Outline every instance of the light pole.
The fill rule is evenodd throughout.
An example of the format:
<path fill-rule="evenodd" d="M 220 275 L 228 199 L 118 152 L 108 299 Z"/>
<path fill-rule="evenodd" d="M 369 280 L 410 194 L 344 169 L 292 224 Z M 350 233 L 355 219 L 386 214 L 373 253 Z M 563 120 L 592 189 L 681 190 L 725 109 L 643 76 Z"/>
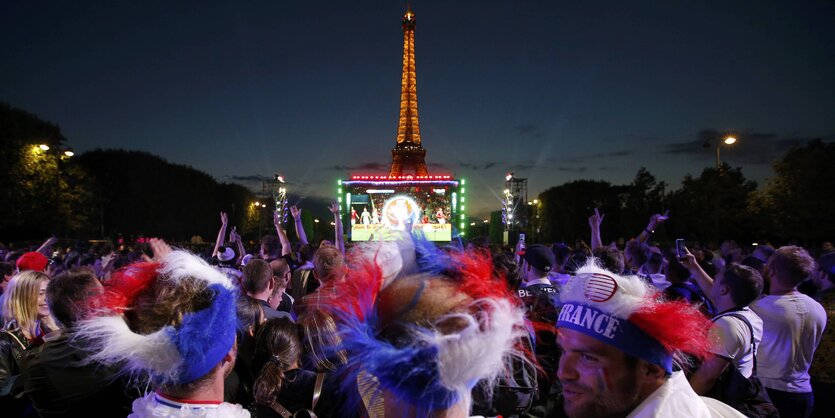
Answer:
<path fill-rule="evenodd" d="M 728 136 L 721 141 L 717 141 L 716 150 L 716 166 L 717 170 L 721 170 L 720 149 L 723 143 L 726 145 L 731 145 L 736 142 L 736 138 L 732 136 Z"/>

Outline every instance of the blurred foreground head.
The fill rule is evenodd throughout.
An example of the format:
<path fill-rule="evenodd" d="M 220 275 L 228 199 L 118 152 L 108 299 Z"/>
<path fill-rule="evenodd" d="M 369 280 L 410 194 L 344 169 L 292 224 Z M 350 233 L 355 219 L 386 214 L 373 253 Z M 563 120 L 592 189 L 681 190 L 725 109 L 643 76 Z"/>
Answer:
<path fill-rule="evenodd" d="M 345 351 L 348 361 L 345 369 L 347 385 L 356 385 L 358 377 L 371 375 L 380 383 L 375 393 L 362 393 L 363 400 L 383 396 L 388 416 L 469 417 L 471 388 L 480 380 L 496 378 L 514 356 L 523 357 L 516 347 L 524 334 L 524 313 L 514 300 L 503 279 L 493 274 L 492 261 L 488 253 L 455 249 L 443 250 L 424 240 L 407 238 L 397 242 L 371 243 L 355 248 L 348 257 L 349 269 L 345 280 L 338 283 L 338 294 L 343 296 L 331 308 L 342 342 L 338 348 Z"/>
<path fill-rule="evenodd" d="M 201 385 L 220 374 L 221 379 L 234 362 L 236 322 L 236 289 L 227 277 L 196 256 L 184 251 L 173 251 L 160 262 L 134 264 L 114 274 L 97 304 L 103 307 L 99 316 L 77 322 L 77 338 L 92 347 L 92 361 L 120 367 L 123 374 L 133 377 L 149 377 L 154 384 L 169 388 L 187 388 Z"/>

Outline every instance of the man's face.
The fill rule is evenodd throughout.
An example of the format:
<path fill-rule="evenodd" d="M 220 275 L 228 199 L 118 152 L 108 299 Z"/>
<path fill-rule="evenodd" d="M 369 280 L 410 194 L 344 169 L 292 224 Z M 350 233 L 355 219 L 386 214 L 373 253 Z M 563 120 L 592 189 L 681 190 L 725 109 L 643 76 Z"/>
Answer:
<path fill-rule="evenodd" d="M 629 361 L 623 352 L 612 346 L 573 330 L 560 329 L 558 333 L 558 343 L 562 349 L 557 376 L 563 386 L 564 408 L 566 415 L 571 418 L 596 417 L 625 416 L 635 408 L 642 400 L 640 396 L 641 384 L 638 364 Z"/>

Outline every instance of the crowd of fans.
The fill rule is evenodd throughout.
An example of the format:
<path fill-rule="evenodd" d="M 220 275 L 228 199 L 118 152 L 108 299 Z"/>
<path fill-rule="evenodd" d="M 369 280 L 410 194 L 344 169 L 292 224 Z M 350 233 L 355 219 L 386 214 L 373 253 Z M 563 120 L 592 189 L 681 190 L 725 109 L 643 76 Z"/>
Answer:
<path fill-rule="evenodd" d="M 310 244 L 301 223 L 301 208 L 291 207 L 297 238 L 291 241 L 276 216 L 276 235 L 265 236 L 256 248 L 248 248 L 223 212 L 215 248 L 173 248 L 158 238 L 131 245 L 58 248 L 53 237 L 31 252 L 1 250 L 0 410 L 3 416 L 37 417 L 114 416 L 149 417 L 465 417 L 469 416 L 536 417 L 800 417 L 827 416 L 835 399 L 835 331 L 826 324 L 835 314 L 835 253 L 829 244 L 813 249 L 763 244 L 746 249 L 729 240 L 717 248 L 653 245 L 652 234 L 667 218 L 667 213 L 652 215 L 645 229 L 621 246 L 604 243 L 599 230 L 605 216 L 596 210 L 589 218 L 590 243 L 520 243 L 514 248 L 491 247 L 483 239 L 438 246 L 406 231 L 398 241 L 361 243 L 345 248 L 338 205 L 333 204 L 334 240 Z"/>

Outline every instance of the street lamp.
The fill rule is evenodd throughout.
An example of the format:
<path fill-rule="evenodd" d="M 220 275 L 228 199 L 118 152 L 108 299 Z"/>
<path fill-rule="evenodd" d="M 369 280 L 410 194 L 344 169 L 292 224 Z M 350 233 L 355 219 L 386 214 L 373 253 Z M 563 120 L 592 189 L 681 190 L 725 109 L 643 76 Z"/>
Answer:
<path fill-rule="evenodd" d="M 716 150 L 716 164 L 717 170 L 721 169 L 720 150 L 723 143 L 726 145 L 732 145 L 737 141 L 735 137 L 731 136 L 728 136 L 721 141 L 717 141 Z"/>

